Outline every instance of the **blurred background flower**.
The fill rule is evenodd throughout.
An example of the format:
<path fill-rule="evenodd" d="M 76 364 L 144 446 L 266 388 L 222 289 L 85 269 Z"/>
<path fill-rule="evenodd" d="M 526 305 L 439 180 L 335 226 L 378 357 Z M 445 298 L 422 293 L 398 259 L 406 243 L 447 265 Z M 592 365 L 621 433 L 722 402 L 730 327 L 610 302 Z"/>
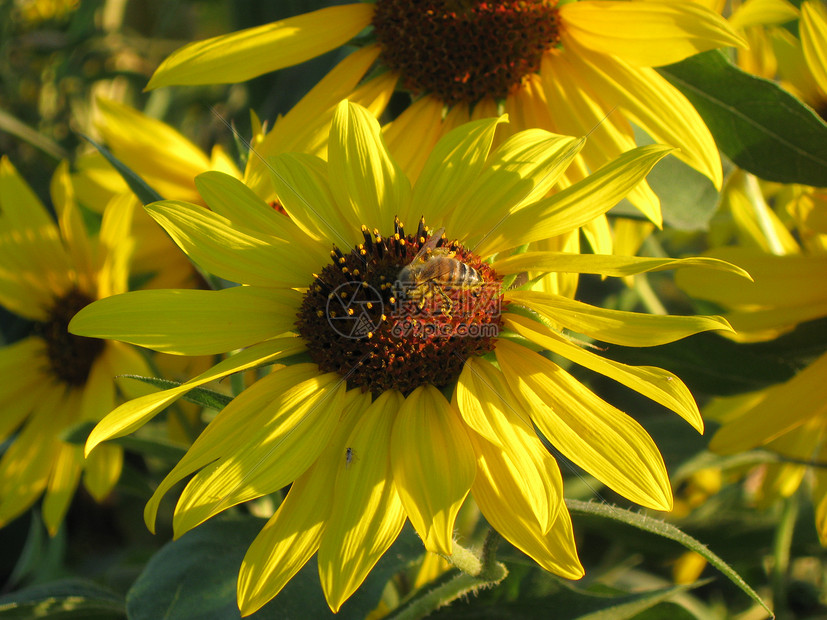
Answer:
<path fill-rule="evenodd" d="M 43 519 L 53 536 L 62 522 L 83 473 L 83 485 L 98 502 L 104 499 L 112 489 L 121 474 L 123 451 L 113 444 L 92 459 L 84 460 L 80 446 L 67 443 L 62 434 L 81 421 L 98 421 L 103 412 L 116 404 L 115 376 L 121 374 L 146 374 L 149 370 L 141 355 L 126 345 L 69 335 L 67 325 L 77 311 L 94 300 L 127 290 L 129 256 L 135 243 L 130 234 L 132 200 L 114 200 L 105 212 L 99 237 L 89 237 L 75 202 L 66 164 L 59 166 L 52 183 L 53 203 L 59 217 L 56 223 L 5 156 L 0 161 L 0 251 L 2 255 L 2 284 L 0 302 L 6 309 L 31 322 L 29 335 L 0 349 L 0 362 L 5 378 L 2 399 L 1 436 L 12 440 L 0 460 L 0 525 L 4 525 L 25 511 L 43 494 Z"/>

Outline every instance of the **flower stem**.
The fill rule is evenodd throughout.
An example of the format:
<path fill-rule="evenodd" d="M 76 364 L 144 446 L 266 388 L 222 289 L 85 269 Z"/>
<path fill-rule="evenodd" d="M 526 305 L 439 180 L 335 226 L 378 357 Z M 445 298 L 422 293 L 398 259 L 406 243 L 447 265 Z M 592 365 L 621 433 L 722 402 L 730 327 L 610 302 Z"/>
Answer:
<path fill-rule="evenodd" d="M 790 551 L 795 523 L 798 513 L 798 504 L 797 499 L 795 495 L 784 499 L 781 518 L 777 528 L 773 548 L 774 563 L 771 576 L 774 612 L 779 620 L 783 620 L 790 617 L 787 607 L 787 586 L 790 556 Z"/>
<path fill-rule="evenodd" d="M 454 542 L 453 546 L 454 554 L 446 557 L 461 573 L 429 590 L 423 590 L 402 608 L 386 617 L 396 620 L 413 620 L 424 617 L 441 607 L 446 606 L 458 598 L 485 587 L 491 587 L 501 582 L 509 573 L 504 565 L 496 561 L 496 549 L 500 539 L 498 534 L 493 530 L 489 530 L 480 556 Z"/>

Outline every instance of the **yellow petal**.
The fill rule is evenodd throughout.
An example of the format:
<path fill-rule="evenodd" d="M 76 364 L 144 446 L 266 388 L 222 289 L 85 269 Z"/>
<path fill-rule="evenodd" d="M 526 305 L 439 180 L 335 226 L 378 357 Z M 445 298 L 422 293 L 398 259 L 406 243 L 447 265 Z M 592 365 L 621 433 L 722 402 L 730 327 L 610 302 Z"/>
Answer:
<path fill-rule="evenodd" d="M 801 41 L 788 31 L 782 28 L 773 28 L 768 34 L 771 44 L 771 53 L 777 61 L 777 71 L 778 75 L 798 97 L 812 106 L 818 106 L 820 102 L 824 100 L 824 95 L 808 66 L 803 51 Z"/>
<path fill-rule="evenodd" d="M 58 224 L 68 252 L 71 258 L 77 280 L 77 284 L 81 290 L 90 291 L 94 290 L 94 273 L 91 243 L 75 199 L 75 194 L 70 175 L 68 161 L 63 160 L 58 166 L 51 180 L 50 189 L 53 204 L 58 215 Z"/>
<path fill-rule="evenodd" d="M 70 322 L 70 332 L 74 334 L 119 340 L 163 352 L 184 355 L 205 355 L 223 353 L 264 341 L 290 330 L 295 322 L 295 314 L 299 299 L 299 292 L 243 286 L 215 291 L 189 290 L 157 290 L 135 291 L 102 299 L 83 308 Z"/>
<path fill-rule="evenodd" d="M 827 354 L 824 354 L 784 384 L 772 387 L 766 393 L 766 397 L 750 411 L 748 417 L 735 420 L 721 427 L 713 437 L 709 449 L 724 454 L 731 454 L 766 444 L 793 430 L 809 420 L 822 419 L 827 412 L 827 395 L 824 378 L 827 374 Z"/>
<path fill-rule="evenodd" d="M 458 198 L 478 177 L 483 169 L 497 127 L 508 120 L 505 116 L 474 121 L 452 130 L 440 139 L 430 154 L 414 187 L 409 209 L 400 217 L 405 224 L 414 225 L 422 215 L 431 226 L 438 226 L 444 223 L 441 219 L 451 210 L 455 208 Z"/>
<path fill-rule="evenodd" d="M 502 373 L 486 360 L 469 359 L 465 364 L 457 385 L 455 395 L 456 405 L 469 427 L 503 450 L 509 467 L 515 470 L 515 477 L 521 479 L 525 489 L 523 501 L 529 512 L 545 532 L 552 526 L 562 498 L 562 479 L 555 460 L 542 445 L 534 432 L 529 415 L 518 400 L 512 395 Z"/>
<path fill-rule="evenodd" d="M 592 1 L 568 3 L 560 8 L 560 17 L 566 31 L 581 44 L 597 52 L 615 55 L 632 64 L 647 67 L 671 64 L 703 51 L 723 46 L 747 47 L 747 43 L 732 30 L 727 21 L 713 11 L 694 2 L 677 2 L 666 0 L 649 0 L 645 2 Z"/>
<path fill-rule="evenodd" d="M 823 94 L 827 95 L 827 12 L 819 2 L 805 1 L 801 7 L 802 13 L 800 23 L 800 34 L 803 51 L 809 69 Z"/>
<path fill-rule="evenodd" d="M 392 224 L 394 216 L 407 207 L 410 196 L 410 183 L 396 163 L 389 156 L 377 121 L 363 107 L 344 101 L 337 107 L 330 133 L 330 142 L 328 149 L 330 184 L 342 212 L 348 219 L 366 225 L 370 231 L 375 227 L 384 230 Z"/>
<path fill-rule="evenodd" d="M 728 177 L 721 203 L 730 211 L 739 245 L 760 247 L 765 253 L 780 254 L 800 254 L 800 247 L 792 234 L 767 202 L 755 177 L 740 170 L 736 170 Z"/>
<path fill-rule="evenodd" d="M 329 184 L 327 163 L 318 157 L 294 153 L 285 153 L 270 159 L 274 186 L 279 200 L 290 217 L 307 236 L 326 248 L 327 255 L 321 264 L 328 263 L 331 243 L 343 248 L 350 248 L 364 241 L 360 231 L 361 224 L 346 215 L 340 210 Z"/>
<path fill-rule="evenodd" d="M 101 502 L 108 496 L 120 478 L 123 465 L 123 449 L 116 445 L 104 445 L 93 451 L 85 461 L 83 482 L 85 487 L 96 501 Z"/>
<path fill-rule="evenodd" d="M 731 247 L 712 250 L 706 255 L 739 265 L 751 274 L 754 279 L 753 283 L 724 272 L 714 272 L 691 269 L 683 270 L 676 275 L 676 284 L 693 297 L 713 301 L 726 307 L 747 307 L 752 311 L 756 306 L 794 308 L 827 302 L 827 288 L 823 286 L 827 267 L 827 256 L 774 256 L 747 248 Z"/>
<path fill-rule="evenodd" d="M 612 254 L 613 248 L 612 232 L 608 222 L 608 218 L 603 214 L 588 222 L 581 228 L 583 235 L 591 249 L 597 254 Z"/>
<path fill-rule="evenodd" d="M 177 387 L 143 396 L 122 404 L 103 419 L 92 431 L 88 437 L 85 452 L 87 456 L 101 442 L 125 435 L 139 428 L 165 407 L 193 388 L 232 374 L 270 363 L 280 358 L 302 351 L 305 347 L 298 338 L 285 337 L 274 339 L 254 345 L 224 360 L 209 370 Z"/>
<path fill-rule="evenodd" d="M 334 503 L 334 481 L 344 462 L 348 436 L 370 404 L 370 394 L 356 389 L 348 392 L 349 402 L 343 412 L 340 427 L 315 464 L 292 484 L 288 495 L 248 549 L 239 572 L 238 587 L 238 603 L 243 616 L 250 615 L 272 599 L 313 555 L 320 545 L 321 537 Z"/>
<path fill-rule="evenodd" d="M 299 239 L 299 235 L 292 236 L 296 231 L 295 226 L 290 226 L 290 221 L 261 199 L 241 181 L 229 175 L 216 171 L 207 171 L 195 177 L 195 184 L 199 193 L 211 210 L 237 224 L 280 238 Z"/>
<path fill-rule="evenodd" d="M 658 145 L 650 145 L 632 150 L 606 165 L 582 181 L 559 192 L 525 207 L 503 219 L 501 223 L 486 234 L 475 250 L 480 256 L 487 256 L 531 242 L 549 238 L 574 230 L 607 211 L 616 204 L 634 187 L 640 182 L 656 163 L 672 149 Z"/>
<path fill-rule="evenodd" d="M 56 436 L 57 431 L 65 427 L 68 413 L 77 402 L 76 396 L 66 396 L 63 386 L 51 386 L 47 389 L 41 389 L 38 405 L 25 426 L 0 459 L 0 526 L 5 525 L 30 507 L 46 488 L 54 461 L 60 448 L 60 443 Z"/>
<path fill-rule="evenodd" d="M 236 83 L 282 68 L 301 63 L 342 45 L 369 25 L 375 7 L 369 4 L 356 3 L 325 8 L 268 24 L 189 44 L 167 57 L 150 80 L 147 89 L 177 84 L 205 84 Z"/>
<path fill-rule="evenodd" d="M 765 309 L 758 309 L 752 308 L 741 311 L 728 312 L 725 316 L 735 331 L 733 334 L 726 334 L 730 338 L 739 342 L 759 342 L 773 339 L 789 331 L 799 323 L 827 316 L 827 300 L 806 305 Z"/>
<path fill-rule="evenodd" d="M 0 269 L 4 280 L 13 280 L 31 290 L 24 297 L 35 299 L 35 307 L 48 307 L 53 297 L 65 293 L 72 285 L 70 259 L 61 242 L 58 227 L 41 202 L 4 154 L 0 159 L 0 237 L 2 242 Z M 34 319 L 43 319 L 37 309 L 20 306 L 20 315 Z M 17 303 L 9 307 L 18 307 Z"/>
<path fill-rule="evenodd" d="M 703 433 L 704 424 L 694 399 L 685 384 L 674 374 L 659 368 L 647 366 L 638 367 L 625 365 L 594 354 L 570 343 L 554 334 L 539 323 L 522 316 L 506 313 L 504 317 L 504 326 L 546 349 L 589 369 L 607 376 L 674 411 L 692 425 L 698 432 Z"/>
<path fill-rule="evenodd" d="M 100 232 L 98 239 L 98 252 L 96 257 L 99 262 L 98 285 L 98 297 L 104 297 L 125 292 L 128 288 L 129 267 L 136 241 L 131 235 L 131 230 L 134 210 L 138 203 L 134 196 L 130 193 L 116 196 L 108 203 L 103 215 Z"/>
<path fill-rule="evenodd" d="M 32 264 L 24 265 L 15 236 L 19 238 L 19 234 L 0 220 L 0 305 L 15 314 L 33 321 L 44 321 L 48 319 L 46 309 L 53 298 L 50 292 L 44 288 L 38 280 L 39 273 L 36 266 Z"/>
<path fill-rule="evenodd" d="M 359 85 L 347 98 L 352 103 L 361 106 L 367 110 L 372 116 L 378 119 L 382 114 L 387 106 L 394 92 L 399 78 L 399 73 L 388 71 L 375 76 Z"/>
<path fill-rule="evenodd" d="M 45 379 L 41 369 L 45 365 L 47 352 L 45 342 L 39 337 L 31 336 L 0 348 L 0 376 L 15 377 L 14 381 L 0 381 L 0 403 L 3 403 L 3 414 L 0 418 L 0 442 L 4 441 L 19 425 L 34 408 L 39 399 L 38 386 Z"/>
<path fill-rule="evenodd" d="M 302 245 L 256 232 L 252 229 L 234 224 L 225 218 L 195 205 L 174 201 L 165 201 L 151 204 L 144 208 L 162 226 L 189 257 L 208 271 L 232 282 L 265 286 L 303 287 L 308 285 L 315 255 L 304 251 Z"/>
<path fill-rule="evenodd" d="M 418 178 L 442 131 L 443 102 L 432 96 L 422 96 L 409 106 L 393 121 L 383 126 L 383 135 L 390 152 L 413 183 Z M 403 222 L 412 221 L 410 214 L 400 213 L 399 217 Z M 417 140 L 411 140 L 410 135 L 417 135 Z"/>
<path fill-rule="evenodd" d="M 510 137 L 492 153 L 478 177 L 470 188 L 458 198 L 458 203 L 466 208 L 452 208 L 446 227 L 450 230 L 465 228 L 470 235 L 486 233 L 510 212 L 517 212 L 526 205 L 537 201 L 548 193 L 585 143 L 585 139 L 556 135 L 540 129 L 528 129 Z M 467 214 L 471 209 L 475 213 L 470 230 Z"/>
<path fill-rule="evenodd" d="M 296 382 L 296 375 L 318 369 L 312 364 L 301 364 L 281 369 L 256 382 L 227 405 L 198 439 L 156 492 L 178 479 L 185 466 L 190 472 L 196 463 L 204 468 L 193 477 L 184 489 L 176 507 L 172 524 L 176 538 L 216 514 L 236 504 L 274 492 L 295 480 L 311 466 L 332 436 L 344 406 L 345 383 L 338 373 L 327 373 Z"/>
<path fill-rule="evenodd" d="M 578 579 L 585 574 L 579 560 L 568 510 L 560 498 L 557 502 L 556 516 L 549 529 L 544 530 L 533 517 L 526 495 L 527 490 L 519 470 L 513 467 L 509 457 L 504 451 L 481 437 L 474 437 L 478 472 L 472 488 L 474 499 L 488 522 L 498 533 L 537 562 L 544 569 L 569 579 Z"/>
<path fill-rule="evenodd" d="M 521 424 L 526 430 L 531 428 L 530 416 L 524 411 L 521 405 L 514 397 L 501 372 L 487 361 L 470 357 L 465 363 L 457 383 L 454 398 L 455 404 L 465 423 L 472 429 L 496 445 L 502 446 L 513 431 L 512 425 Z"/>
<path fill-rule="evenodd" d="M 546 54 L 542 60 L 540 77 L 543 94 L 548 100 L 548 104 L 555 112 L 555 124 L 557 133 L 573 135 L 587 135 L 587 141 L 580 155 L 589 169 L 596 170 L 606 162 L 635 147 L 635 140 L 632 127 L 620 111 L 612 109 L 591 91 L 588 84 L 577 73 L 566 54 Z M 659 199 L 643 180 L 639 185 L 630 191 L 628 198 L 636 207 L 654 223 L 661 227 L 662 219 Z"/>
<path fill-rule="evenodd" d="M 280 506 L 251 544 L 246 553 L 239 572 L 237 588 L 238 603 L 242 616 L 246 617 L 258 610 L 278 594 L 281 590 L 317 551 L 326 520 L 332 508 L 332 481 L 318 475 L 318 465 L 314 465 L 291 485 L 289 492 Z"/>
<path fill-rule="evenodd" d="M 668 477 L 661 455 L 651 438 L 637 422 L 601 399 L 551 361 L 519 345 L 502 339 L 497 342 L 496 356 L 511 388 L 525 402 L 532 414 L 532 419 L 544 436 L 565 456 L 599 480 L 630 500 L 647 507 L 662 510 L 672 510 L 672 495 Z"/>
<path fill-rule="evenodd" d="M 580 78 L 587 83 L 592 91 L 610 106 L 617 106 L 657 142 L 680 148 L 674 155 L 712 180 L 716 188 L 720 189 L 722 184 L 722 170 L 717 147 L 703 120 L 687 99 L 652 68 L 644 67 L 633 67 L 616 57 L 596 54 L 582 47 L 564 33 L 564 46 L 571 49 L 568 56 Z"/>
<path fill-rule="evenodd" d="M 151 530 L 154 526 L 155 512 L 162 496 L 180 480 L 206 466 L 216 463 L 225 456 L 239 451 L 253 438 L 259 437 L 258 430 L 268 421 L 262 412 L 280 395 L 283 401 L 285 389 L 314 382 L 319 375 L 317 366 L 310 364 L 297 364 L 281 368 L 254 383 L 235 398 L 213 419 L 182 458 L 160 484 L 146 505 L 144 515 Z M 225 489 L 222 495 L 227 495 L 231 489 Z"/>
<path fill-rule="evenodd" d="M 50 535 L 54 536 L 57 532 L 68 509 L 78 484 L 81 472 L 82 452 L 79 446 L 56 442 L 54 455 L 52 457 L 52 470 L 44 496 L 42 507 L 43 520 Z"/>
<path fill-rule="evenodd" d="M 717 330 L 733 331 L 724 318 L 715 316 L 686 316 L 652 315 L 599 308 L 556 295 L 531 291 L 514 291 L 505 293 L 505 299 L 535 311 L 549 320 L 574 331 L 603 341 L 626 346 L 654 346 L 674 341 L 702 331 Z"/>
<path fill-rule="evenodd" d="M 135 172 L 163 197 L 180 200 L 200 201 L 192 181 L 195 176 L 211 168 L 211 162 L 202 150 L 173 127 L 157 119 L 152 118 L 127 105 L 99 97 L 96 102 L 101 118 L 96 125 L 110 151 L 120 160 Z"/>
<path fill-rule="evenodd" d="M 346 57 L 323 78 L 283 117 L 277 120 L 272 129 L 254 147 L 250 154 L 243 181 L 258 195 L 269 201 L 272 191 L 267 161 L 267 157 L 284 152 L 301 152 L 326 157 L 329 129 L 336 107 L 341 100 L 348 98 L 380 53 L 379 45 L 369 45 L 355 51 Z"/>
<path fill-rule="evenodd" d="M 210 169 L 224 173 L 235 178 L 240 178 L 242 175 L 231 155 L 227 153 L 225 149 L 219 143 L 212 147 L 210 154 Z"/>
<path fill-rule="evenodd" d="M 767 26 L 777 24 L 783 24 L 798 19 L 799 11 L 791 4 L 783 0 L 749 0 L 737 7 L 729 19 L 730 26 L 741 29 L 756 26 Z"/>
<path fill-rule="evenodd" d="M 406 520 L 406 514 L 393 482 L 390 453 L 388 448 L 395 419 L 404 399 L 400 393 L 394 390 L 383 392 L 364 413 L 347 440 L 345 460 L 337 475 L 333 510 L 324 531 L 318 555 L 319 571 L 322 587 L 331 610 L 336 613 L 340 607 L 361 584 L 379 559 L 396 539 Z"/>
<path fill-rule="evenodd" d="M 683 259 L 671 259 L 610 255 L 594 255 L 559 252 L 544 252 L 534 251 L 515 255 L 495 261 L 493 266 L 498 275 L 516 274 L 525 271 L 587 273 L 618 277 L 622 277 L 642 273 L 674 269 L 685 267 L 698 267 L 732 273 L 751 281 L 749 273 L 740 267 L 724 260 L 706 257 L 694 257 Z"/>
<path fill-rule="evenodd" d="M 392 465 L 395 485 L 410 520 L 428 550 L 448 555 L 452 555 L 453 529 L 457 513 L 469 491 L 474 478 L 475 462 L 473 448 L 458 414 L 435 387 L 427 385 L 417 389 L 405 399 L 394 426 L 391 442 Z"/>

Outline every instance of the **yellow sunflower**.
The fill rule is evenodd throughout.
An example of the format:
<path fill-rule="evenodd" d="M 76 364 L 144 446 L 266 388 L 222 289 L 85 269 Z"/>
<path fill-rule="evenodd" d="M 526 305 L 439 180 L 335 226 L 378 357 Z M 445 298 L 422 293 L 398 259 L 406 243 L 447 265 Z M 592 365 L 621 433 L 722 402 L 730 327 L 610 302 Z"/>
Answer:
<path fill-rule="evenodd" d="M 511 133 L 534 127 L 561 134 L 582 135 L 600 126 L 559 182 L 569 185 L 636 145 L 630 120 L 659 142 L 679 148 L 674 154 L 721 186 L 722 177 L 720 159 L 712 137 L 692 104 L 653 69 L 713 48 L 746 44 L 719 15 L 698 3 L 663 0 L 627 1 L 582 0 L 577 2 L 497 0 L 493 2 L 445 0 L 412 3 L 407 0 L 380 0 L 335 6 L 185 46 L 168 57 L 152 77 L 148 89 L 177 84 L 234 83 L 305 61 L 342 45 L 361 32 L 363 47 L 343 60 L 317 87 L 312 104 L 298 103 L 289 124 L 303 128 L 303 143 L 321 144 L 336 104 L 329 96 L 347 97 L 380 114 L 396 87 L 412 93 L 415 102 L 384 130 L 389 149 L 412 180 L 420 173 L 432 144 L 455 126 L 470 119 L 494 116 L 504 108 L 512 120 Z M 662 223 L 658 199 L 644 181 L 627 196 L 655 224 Z M 263 140 L 258 150 L 265 154 L 278 147 L 281 137 L 275 132 Z M 252 178 L 268 176 L 260 162 L 253 162 Z"/>
<path fill-rule="evenodd" d="M 712 249 L 706 255 L 736 262 L 745 267 L 755 279 L 752 287 L 741 287 L 740 282 L 712 273 L 699 274 L 682 271 L 676 278 L 678 285 L 694 297 L 713 301 L 728 310 L 726 316 L 737 331 L 729 336 L 738 340 L 752 342 L 772 340 L 804 322 L 827 318 L 827 190 L 801 186 L 761 185 L 751 176 L 738 172 L 727 183 L 724 199 L 738 235 L 738 246 Z M 732 454 L 761 446 L 786 458 L 788 462 L 766 467 L 758 498 L 765 504 L 781 497 L 790 497 L 804 481 L 808 470 L 812 470 L 812 495 L 816 510 L 816 524 L 822 544 L 827 545 L 827 475 L 822 467 L 808 467 L 807 463 L 827 463 L 827 388 L 827 354 L 821 354 L 788 381 L 760 391 L 713 401 L 704 411 L 704 415 L 723 424 L 710 441 L 710 450 L 723 454 Z M 768 205 L 765 191 L 775 204 L 775 211 Z M 784 224 L 785 220 L 792 224 L 792 231 Z"/>
<path fill-rule="evenodd" d="M 69 335 L 66 327 L 74 314 L 92 301 L 127 290 L 127 267 L 133 244 L 129 231 L 132 209 L 130 201 L 114 201 L 105 211 L 99 237 L 89 238 L 73 196 L 67 165 L 61 163 L 52 180 L 52 199 L 59 218 L 56 222 L 5 156 L 0 163 L 0 305 L 33 323 L 30 336 L 0 348 L 0 368 L 5 379 L 0 390 L 0 440 L 10 441 L 0 461 L 0 525 L 4 525 L 28 509 L 43 494 L 43 519 L 51 535 L 56 534 L 83 473 L 84 486 L 97 501 L 105 497 L 117 482 L 122 467 L 122 450 L 113 444 L 84 460 L 81 447 L 63 442 L 60 434 L 83 420 L 97 421 L 117 404 L 113 376 L 126 373 L 143 373 L 148 370 L 139 352 L 122 344 Z"/>
<path fill-rule="evenodd" d="M 163 201 L 146 208 L 187 254 L 203 268 L 243 286 L 217 291 L 139 291 L 98 301 L 73 318 L 72 333 L 111 338 L 183 356 L 243 350 L 181 386 L 124 403 L 103 420 L 90 435 L 86 450 L 93 455 L 103 441 L 134 431 L 180 395 L 205 382 L 304 350 L 311 361 L 279 368 L 242 392 L 214 419 L 148 501 L 144 517 L 152 529 L 161 497 L 179 481 L 194 473 L 177 503 L 173 523 L 176 537 L 227 508 L 292 485 L 286 498 L 248 550 L 239 575 L 238 598 L 243 615 L 250 614 L 271 599 L 316 552 L 324 593 L 334 612 L 354 592 L 409 519 L 429 551 L 452 556 L 455 516 L 470 492 L 490 526 L 546 569 L 570 579 L 582 576 L 557 464 L 538 438 L 535 427 L 565 456 L 611 488 L 638 504 L 660 510 L 670 510 L 673 496 L 661 455 L 642 425 L 600 398 L 538 350 L 549 351 L 611 378 L 666 406 L 702 431 L 701 415 L 683 382 L 664 369 L 626 366 L 582 349 L 562 334 L 566 329 L 610 343 L 648 347 L 701 331 L 730 329 L 721 317 L 646 315 L 598 308 L 558 295 L 502 285 L 527 271 L 597 273 L 616 276 L 694 264 L 744 273 L 714 258 L 677 260 L 538 252 L 508 255 L 511 249 L 572 230 L 612 207 L 671 149 L 656 145 L 634 149 L 577 184 L 543 199 L 585 142 L 537 129 L 519 132 L 492 150 L 494 131 L 506 118 L 480 120 L 458 127 L 440 140 L 413 186 L 387 151 L 376 119 L 364 108 L 343 100 L 336 110 L 329 138 L 329 161 L 302 154 L 282 154 L 272 159 L 275 184 L 289 218 L 276 213 L 238 180 L 212 171 L 198 178 L 210 211 L 179 201 Z M 446 230 L 436 235 L 424 222 Z"/>

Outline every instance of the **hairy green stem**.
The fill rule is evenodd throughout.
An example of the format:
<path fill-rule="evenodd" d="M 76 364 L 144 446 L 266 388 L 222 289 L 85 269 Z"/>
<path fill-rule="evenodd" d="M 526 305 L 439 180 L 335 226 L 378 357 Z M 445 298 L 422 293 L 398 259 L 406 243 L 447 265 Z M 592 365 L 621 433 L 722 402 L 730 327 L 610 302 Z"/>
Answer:
<path fill-rule="evenodd" d="M 480 556 L 454 542 L 452 555 L 445 558 L 461 571 L 454 577 L 430 589 L 424 589 L 402 608 L 386 617 L 396 620 L 413 620 L 424 617 L 441 607 L 446 606 L 458 598 L 485 587 L 491 587 L 501 582 L 507 576 L 508 572 L 504 565 L 496 561 L 496 549 L 499 542 L 499 534 L 489 529 Z"/>

